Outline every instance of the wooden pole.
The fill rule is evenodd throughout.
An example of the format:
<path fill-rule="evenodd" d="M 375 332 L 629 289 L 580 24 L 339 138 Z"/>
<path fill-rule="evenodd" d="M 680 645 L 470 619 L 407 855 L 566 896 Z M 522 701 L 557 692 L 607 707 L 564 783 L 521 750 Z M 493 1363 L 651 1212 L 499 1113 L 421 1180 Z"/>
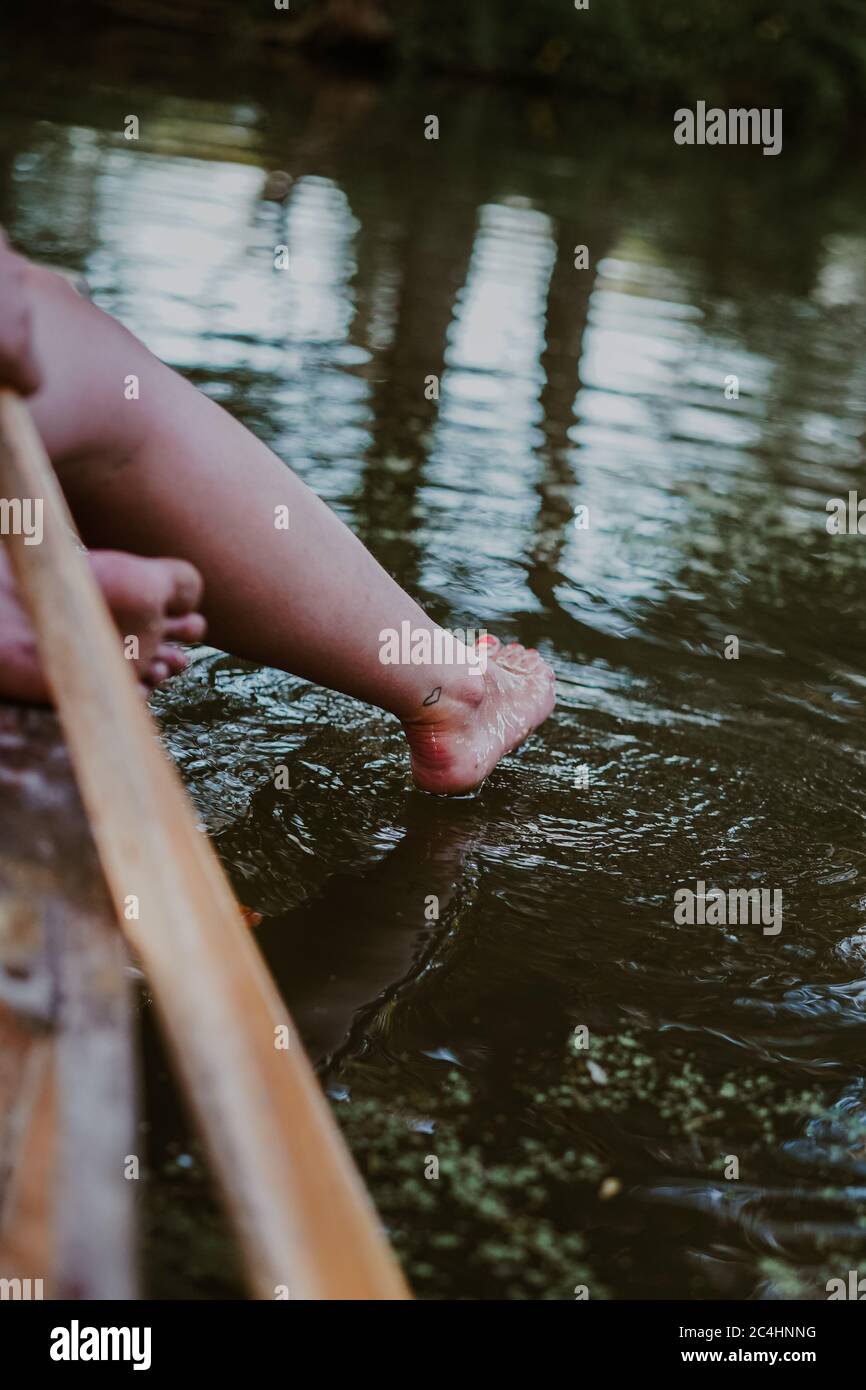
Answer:
<path fill-rule="evenodd" d="M 210 843 L 200 831 L 176 770 L 164 755 L 106 606 L 91 574 L 54 472 L 28 411 L 14 393 L 0 388 L 0 497 L 42 504 L 43 536 L 38 545 L 19 534 L 8 536 L 15 572 L 36 629 L 43 668 L 56 704 L 118 919 L 150 981 L 181 1077 L 206 1139 L 217 1176 L 239 1235 L 253 1289 L 261 1298 L 342 1299 L 402 1299 L 410 1295 L 289 1017 L 248 930 Z"/>

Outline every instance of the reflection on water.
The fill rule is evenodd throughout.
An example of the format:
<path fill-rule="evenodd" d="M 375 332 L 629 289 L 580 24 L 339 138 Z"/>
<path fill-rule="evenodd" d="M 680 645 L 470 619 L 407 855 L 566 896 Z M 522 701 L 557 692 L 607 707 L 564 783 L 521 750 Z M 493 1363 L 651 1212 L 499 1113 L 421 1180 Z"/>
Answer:
<path fill-rule="evenodd" d="M 510 1199 L 519 1219 L 537 1200 L 554 1244 L 580 1229 L 599 1286 L 616 1295 L 823 1296 L 823 1279 L 856 1261 L 866 1153 L 862 1066 L 866 1028 L 863 822 L 864 548 L 859 536 L 827 536 L 825 504 L 861 481 L 865 395 L 866 220 L 860 191 L 793 146 L 770 169 L 750 151 L 682 151 L 662 133 L 590 121 L 584 112 L 546 113 L 512 94 L 259 83 L 186 97 L 184 84 L 117 97 L 95 75 L 86 96 L 57 79 L 43 105 L 12 77 L 3 91 L 10 118 L 0 151 L 0 216 L 26 251 L 85 271 L 97 300 L 270 442 L 443 622 L 481 626 L 539 647 L 561 677 L 557 716 L 468 803 L 445 807 L 411 792 L 394 724 L 347 699 L 207 651 L 159 702 L 167 738 L 244 901 L 267 912 L 260 941 L 343 1110 L 366 1090 L 436 1153 L 435 1101 L 456 1065 L 470 1086 L 463 1128 L 471 1143 L 539 1141 L 550 1165 L 588 1153 L 623 1193 L 601 1205 L 597 1184 L 575 1180 L 524 1200 L 518 1177 Z M 504 1253 L 453 1264 L 423 1248 L 427 1228 L 397 1193 L 387 1212 L 422 1291 L 489 1297 L 521 1286 Z M 784 930 L 673 925 L 673 891 L 694 882 L 784 889 Z M 183 1134 L 184 1121 L 161 1090 L 152 1111 L 154 1150 Z M 581 1023 L 597 1038 L 595 1093 L 568 1042 Z M 265 169 L 293 173 L 285 203 L 261 200 Z M 686 1096 L 713 1097 L 687 1134 L 674 1134 Z M 448 111 L 439 147 L 420 139 L 424 111 Z M 567 1273 L 533 1285 L 529 1296 L 572 1297 Z M 127 109 L 142 115 L 139 147 L 119 136 Z M 291 767 L 291 790 L 274 790 L 275 764 Z M 740 1156 L 740 1180 L 721 1177 L 727 1155 Z M 274 270 L 277 244 L 289 246 L 289 270 Z M 739 638 L 739 660 L 723 658 L 728 636 Z M 643 1071 L 616 1053 L 625 1037 Z M 565 1093 L 585 1098 L 561 1121 Z"/>

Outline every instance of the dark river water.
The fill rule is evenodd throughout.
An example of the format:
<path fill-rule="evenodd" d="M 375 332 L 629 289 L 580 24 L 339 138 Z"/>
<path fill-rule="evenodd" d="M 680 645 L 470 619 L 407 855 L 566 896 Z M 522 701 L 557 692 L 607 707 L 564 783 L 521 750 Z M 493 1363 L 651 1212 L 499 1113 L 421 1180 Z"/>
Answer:
<path fill-rule="evenodd" d="M 864 536 L 828 534 L 826 504 L 862 484 L 866 406 L 866 212 L 861 170 L 824 143 L 789 138 L 783 153 L 675 147 L 669 125 L 494 87 L 395 84 L 205 65 L 194 71 L 142 41 L 120 52 L 86 51 L 72 64 L 1 59 L 0 220 L 28 254 L 86 273 L 94 298 L 263 438 L 331 504 L 411 593 L 449 627 L 479 626 L 539 648 L 560 678 L 555 716 L 472 797 L 449 804 L 413 791 L 396 722 L 346 698 L 202 648 L 188 674 L 155 700 L 164 734 L 243 902 L 266 914 L 258 935 L 420 1297 L 825 1298 L 825 1283 L 864 1262 L 866 990 Z M 146 998 L 148 1287 L 159 1296 L 210 1297 L 238 1290 L 232 1254 L 152 1024 Z M 697 886 L 782 890 L 783 925 L 676 923 L 674 891 Z M 286 202 L 263 200 L 265 173 L 279 168 L 294 176 Z M 440 141 L 421 138 L 426 114 L 440 114 Z M 140 141 L 121 137 L 126 114 L 139 114 Z M 273 270 L 274 245 L 290 247 L 289 271 Z M 439 402 L 424 399 L 427 375 L 442 379 Z M 276 765 L 289 767 L 290 789 L 275 789 Z"/>

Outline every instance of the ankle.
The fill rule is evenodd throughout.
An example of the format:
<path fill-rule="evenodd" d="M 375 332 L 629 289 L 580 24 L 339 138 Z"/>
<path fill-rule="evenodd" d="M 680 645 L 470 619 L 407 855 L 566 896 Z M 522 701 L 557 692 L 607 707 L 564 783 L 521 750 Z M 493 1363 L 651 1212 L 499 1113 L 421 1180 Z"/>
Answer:
<path fill-rule="evenodd" d="M 477 668 L 473 671 L 450 667 L 431 671 L 419 689 L 410 712 L 401 716 L 403 724 L 438 723 L 470 714 L 480 706 L 483 700 L 486 681 L 485 675 Z"/>

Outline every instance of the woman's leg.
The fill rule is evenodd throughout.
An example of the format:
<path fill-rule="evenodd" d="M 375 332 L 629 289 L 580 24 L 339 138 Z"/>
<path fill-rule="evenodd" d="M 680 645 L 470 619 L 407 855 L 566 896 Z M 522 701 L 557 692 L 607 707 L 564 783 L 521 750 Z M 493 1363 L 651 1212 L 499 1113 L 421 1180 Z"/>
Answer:
<path fill-rule="evenodd" d="M 35 417 L 87 543 L 151 555 L 173 553 L 192 563 L 205 579 L 204 610 L 213 644 L 258 662 L 283 668 L 381 707 L 401 719 L 411 742 L 416 779 L 430 790 L 455 793 L 475 784 L 550 713 L 554 700 L 553 674 L 535 653 L 489 641 L 487 670 L 482 676 L 455 662 L 382 664 L 382 632 L 403 625 L 435 635 L 438 627 L 382 568 L 349 529 L 263 443 L 146 350 L 139 341 L 48 271 L 30 268 L 36 345 L 47 385 L 31 400 Z M 125 382 L 137 377 L 137 399 L 126 399 Z"/>

